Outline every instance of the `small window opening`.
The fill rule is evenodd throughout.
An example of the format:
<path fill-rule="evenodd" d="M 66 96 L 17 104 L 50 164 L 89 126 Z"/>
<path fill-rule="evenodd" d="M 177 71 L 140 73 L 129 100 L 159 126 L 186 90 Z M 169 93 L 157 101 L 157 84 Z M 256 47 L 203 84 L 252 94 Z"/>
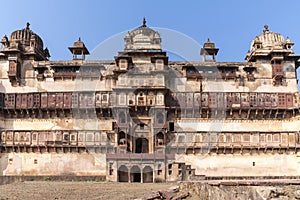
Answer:
<path fill-rule="evenodd" d="M 140 124 L 140 129 L 143 130 L 144 130 L 144 124 Z"/>
<path fill-rule="evenodd" d="M 113 164 L 114 163 L 109 163 L 109 175 L 113 175 L 113 166 L 112 168 Z"/>

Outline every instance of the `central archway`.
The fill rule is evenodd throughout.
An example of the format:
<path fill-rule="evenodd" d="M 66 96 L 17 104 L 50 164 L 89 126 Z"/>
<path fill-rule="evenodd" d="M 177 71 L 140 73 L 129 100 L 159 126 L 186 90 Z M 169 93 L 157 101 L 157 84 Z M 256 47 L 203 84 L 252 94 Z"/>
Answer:
<path fill-rule="evenodd" d="M 141 171 L 139 167 L 137 166 L 133 166 L 130 171 L 130 178 L 131 182 L 138 182 L 140 183 L 141 181 L 141 177 L 142 179 L 141 175 Z"/>
<path fill-rule="evenodd" d="M 149 143 L 148 139 L 144 138 L 137 138 L 136 141 L 136 146 L 135 153 L 149 153 Z"/>

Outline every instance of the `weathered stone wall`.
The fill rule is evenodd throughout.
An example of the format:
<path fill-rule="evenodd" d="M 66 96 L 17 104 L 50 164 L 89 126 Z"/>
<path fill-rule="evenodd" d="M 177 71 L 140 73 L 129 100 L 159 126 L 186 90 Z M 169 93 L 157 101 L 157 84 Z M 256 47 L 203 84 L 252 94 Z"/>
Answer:
<path fill-rule="evenodd" d="M 105 154 L 79 153 L 14 153 L 4 153 L 0 155 L 0 163 L 1 168 L 0 175 L 11 176 L 23 175 L 28 176 L 54 176 L 61 175 L 84 176 L 106 176 L 106 158 Z"/>
<path fill-rule="evenodd" d="M 220 132 L 220 131 L 227 132 L 225 131 L 234 132 L 273 132 L 280 132 L 278 131 L 285 132 L 290 132 L 294 131 L 297 132 L 300 128 L 300 124 L 297 117 L 292 119 L 286 120 L 230 120 L 232 119 L 226 120 L 222 120 L 190 119 L 186 119 L 176 120 L 181 129 L 185 131 L 213 131 Z"/>
<path fill-rule="evenodd" d="M 190 165 L 197 170 L 195 172 L 196 175 L 217 176 L 300 176 L 300 157 L 294 154 L 264 154 L 248 155 L 244 154 L 235 155 L 237 154 L 221 155 L 222 154 L 214 155 L 200 155 L 176 155 L 176 162 L 183 162 Z"/>
<path fill-rule="evenodd" d="M 0 185 L 14 183 L 14 182 L 29 181 L 97 181 L 97 182 L 106 180 L 105 176 L 67 176 L 69 175 L 63 176 L 38 176 L 34 175 L 36 176 L 0 176 Z"/>

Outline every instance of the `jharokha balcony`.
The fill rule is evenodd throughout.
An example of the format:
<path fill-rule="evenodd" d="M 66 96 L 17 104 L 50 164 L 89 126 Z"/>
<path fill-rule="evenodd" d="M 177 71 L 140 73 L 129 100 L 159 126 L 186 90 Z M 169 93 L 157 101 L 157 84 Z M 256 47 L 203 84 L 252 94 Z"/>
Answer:
<path fill-rule="evenodd" d="M 101 77 L 101 76 L 100 72 L 55 72 L 53 75 L 54 78 L 74 78 L 78 77 L 83 78 L 97 78 Z"/>

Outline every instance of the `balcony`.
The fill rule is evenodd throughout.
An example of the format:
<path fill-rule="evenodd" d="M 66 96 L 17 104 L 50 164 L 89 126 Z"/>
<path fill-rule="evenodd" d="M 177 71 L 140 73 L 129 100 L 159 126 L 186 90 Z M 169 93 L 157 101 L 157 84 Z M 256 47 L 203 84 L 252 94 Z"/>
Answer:
<path fill-rule="evenodd" d="M 279 77 L 283 77 L 284 75 L 283 67 L 282 64 L 273 64 L 272 67 L 272 77 L 274 78 Z"/>
<path fill-rule="evenodd" d="M 44 75 L 42 74 L 37 74 L 36 77 L 38 81 L 43 81 L 44 79 Z"/>
<path fill-rule="evenodd" d="M 255 81 L 255 79 L 254 74 L 247 74 L 247 80 L 250 81 Z"/>
<path fill-rule="evenodd" d="M 9 77 L 17 76 L 16 75 L 16 71 L 10 71 L 12 70 L 8 71 L 7 72 Z"/>
<path fill-rule="evenodd" d="M 222 79 L 226 79 L 224 80 L 231 79 L 235 79 L 236 77 L 236 73 L 234 72 L 228 72 L 224 73 L 221 73 Z"/>
<path fill-rule="evenodd" d="M 166 160 L 171 160 L 175 159 L 175 155 L 173 154 L 168 154 L 160 153 L 162 154 L 156 153 L 151 154 L 147 153 L 116 153 L 114 154 L 107 154 L 106 157 L 107 159 L 112 160 L 148 160 L 163 160 L 168 159 Z"/>
<path fill-rule="evenodd" d="M 54 78 L 76 78 L 77 74 L 76 72 L 55 72 L 53 75 Z"/>
<path fill-rule="evenodd" d="M 78 77 L 87 78 L 97 78 L 101 77 L 101 76 L 100 72 L 79 72 L 78 75 Z"/>
<path fill-rule="evenodd" d="M 186 74 L 187 79 L 188 78 L 192 78 L 196 79 L 197 78 L 202 78 L 202 74 L 199 73 L 195 71 L 187 71 Z"/>

